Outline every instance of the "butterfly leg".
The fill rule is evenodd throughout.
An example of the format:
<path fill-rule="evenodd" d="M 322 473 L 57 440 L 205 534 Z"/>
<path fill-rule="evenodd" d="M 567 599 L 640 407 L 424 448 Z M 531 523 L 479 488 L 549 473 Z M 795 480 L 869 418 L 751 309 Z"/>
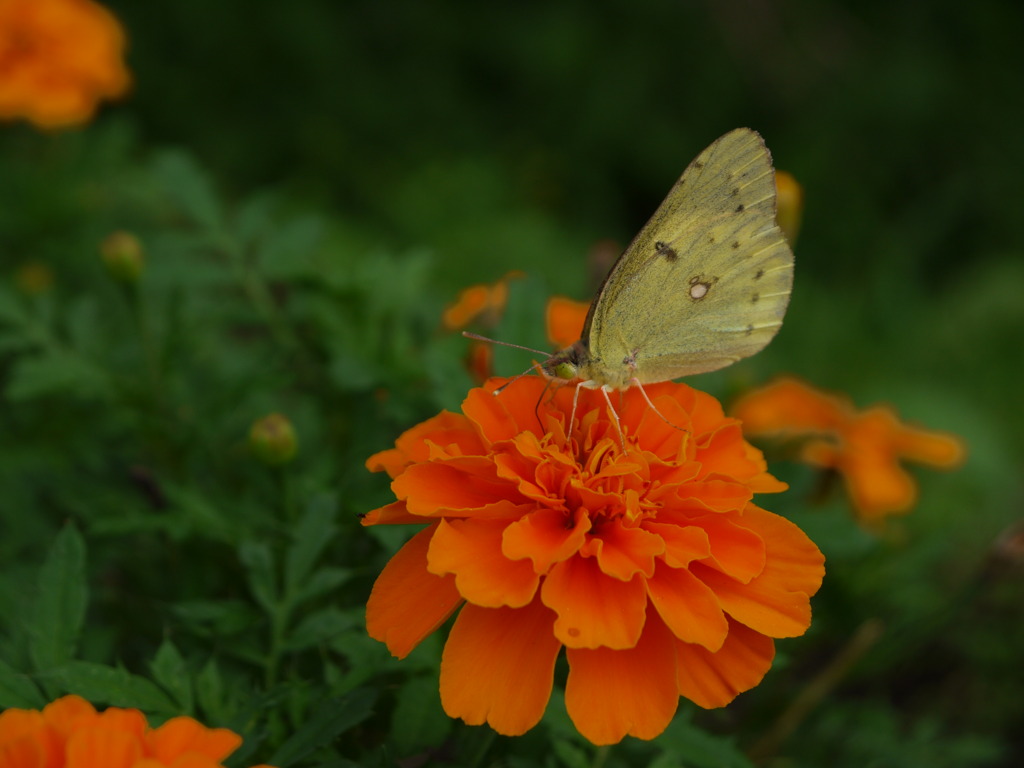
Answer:
<path fill-rule="evenodd" d="M 603 395 L 611 415 L 615 423 L 620 439 L 620 443 L 624 454 L 628 453 L 626 446 L 621 423 L 617 413 L 611 401 L 608 393 L 610 388 L 605 385 L 600 388 Z"/>
<path fill-rule="evenodd" d="M 675 429 L 689 433 L 689 430 L 674 424 L 663 415 L 652 402 L 638 378 L 634 377 L 630 382 L 639 388 L 643 397 L 652 411 L 658 415 L 664 422 Z"/>

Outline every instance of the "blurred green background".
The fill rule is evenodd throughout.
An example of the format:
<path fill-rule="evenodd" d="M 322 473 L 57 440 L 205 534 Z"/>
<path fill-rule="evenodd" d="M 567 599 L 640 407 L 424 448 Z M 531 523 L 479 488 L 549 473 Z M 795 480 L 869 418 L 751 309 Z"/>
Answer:
<path fill-rule="evenodd" d="M 354 516 L 389 500 L 386 482 L 362 469 L 364 458 L 440 407 L 456 409 L 471 380 L 462 369 L 463 340 L 440 332 L 439 312 L 464 287 L 522 269 L 497 338 L 544 347 L 543 303 L 552 292 L 588 299 L 595 283 L 588 255 L 602 239 L 627 244 L 693 156 L 725 131 L 745 124 L 763 134 L 778 168 L 793 172 L 805 190 L 792 305 L 778 339 L 756 358 L 688 382 L 726 399 L 783 371 L 848 395 L 860 406 L 889 401 L 905 419 L 962 436 L 970 458 L 956 474 L 922 470 L 919 507 L 878 535 L 857 528 L 840 493 L 821 499 L 813 473 L 785 460 L 771 466 L 794 490 L 764 505 L 801 523 L 830 559 L 810 634 L 785 643 L 766 683 L 721 712 L 684 711 L 669 733 L 651 745 L 634 742 L 598 756 L 608 765 L 745 765 L 743 754 L 769 734 L 780 740 L 758 759 L 777 766 L 1014 766 L 1024 760 L 1022 556 L 1004 532 L 1022 518 L 1024 437 L 1024 255 L 1019 178 L 1024 167 L 1023 6 L 1010 2 L 665 2 L 459 3 L 197 0 L 162 3 L 109 2 L 128 32 L 134 92 L 82 129 L 47 136 L 19 123 L 0 127 L 0 244 L 5 283 L 0 303 L 0 500 L 4 530 L 0 614 L 8 617 L 0 657 L 14 669 L 31 670 L 30 634 L 15 617 L 30 615 L 35 575 L 61 525 L 73 520 L 88 544 L 89 614 L 78 640 L 78 658 L 146 675 L 150 658 L 170 640 L 199 685 L 211 664 L 244 695 L 206 693 L 197 710 L 245 725 L 265 760 L 328 697 L 369 689 L 376 702 L 341 722 L 292 764 L 382 764 L 414 755 L 444 764 L 589 765 L 594 758 L 554 713 L 541 734 L 483 745 L 471 761 L 479 730 L 449 724 L 436 701 L 436 645 L 402 666 L 361 636 L 361 603 L 402 532 L 363 532 Z M 298 520 L 324 522 L 324 588 L 302 604 L 259 599 L 260 569 L 283 553 Z M 285 473 L 261 468 L 244 445 L 250 423 L 276 409 L 296 423 L 301 453 Z M 136 231 L 146 247 L 146 274 L 137 290 L 112 284 L 97 257 L 99 240 L 118 227 Z M 823 691 L 811 684 L 847 650 L 876 619 L 884 628 Z M 20 271 L 32 263 L 53 270 L 53 288 L 29 295 L 17 288 Z M 306 631 L 304 643 L 273 646 L 256 628 L 276 622 Z M 808 690 L 818 692 L 787 739 L 776 717 Z M 528 355 L 498 353 L 498 374 L 526 368 Z"/>

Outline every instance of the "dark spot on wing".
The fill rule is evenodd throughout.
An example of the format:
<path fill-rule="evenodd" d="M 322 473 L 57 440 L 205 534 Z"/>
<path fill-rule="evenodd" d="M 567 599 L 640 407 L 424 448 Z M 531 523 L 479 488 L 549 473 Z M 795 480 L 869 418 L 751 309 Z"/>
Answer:
<path fill-rule="evenodd" d="M 745 330 L 745 335 L 749 336 L 753 334 L 754 327 L 751 323 L 749 326 L 748 324 L 746 331 Z"/>
<path fill-rule="evenodd" d="M 743 204 L 739 204 L 735 210 L 736 213 L 742 212 L 745 210 L 745 206 Z"/>
<path fill-rule="evenodd" d="M 670 262 L 674 262 L 678 260 L 678 253 L 667 244 L 661 241 L 657 241 L 654 245 L 656 252 Z"/>
<path fill-rule="evenodd" d="M 712 236 L 709 236 L 709 244 L 715 244 L 716 240 L 713 234 Z"/>
<path fill-rule="evenodd" d="M 694 161 L 693 166 L 694 168 L 699 170 L 704 168 L 704 163 L 700 161 Z"/>
<path fill-rule="evenodd" d="M 739 241 L 734 241 L 731 247 L 734 249 L 739 249 L 740 245 Z"/>
<path fill-rule="evenodd" d="M 731 194 L 733 196 L 738 196 L 738 195 L 740 191 L 738 187 L 732 189 Z"/>
<path fill-rule="evenodd" d="M 756 280 L 762 278 L 765 273 L 763 269 L 759 269 L 755 275 L 754 278 Z"/>
<path fill-rule="evenodd" d="M 754 293 L 751 299 L 751 303 L 757 303 L 759 300 L 759 295 L 758 293 Z"/>

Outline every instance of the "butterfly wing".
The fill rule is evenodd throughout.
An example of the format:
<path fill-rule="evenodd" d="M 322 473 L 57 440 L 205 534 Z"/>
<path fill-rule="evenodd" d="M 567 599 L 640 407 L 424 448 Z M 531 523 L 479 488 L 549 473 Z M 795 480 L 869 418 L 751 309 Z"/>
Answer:
<path fill-rule="evenodd" d="M 737 129 L 716 140 L 689 165 L 656 212 L 615 264 L 592 305 L 582 337 L 587 357 L 579 367 L 582 377 L 616 388 L 627 388 L 634 377 L 643 383 L 662 381 L 721 368 L 761 350 L 776 334 L 788 305 L 793 273 L 793 253 L 775 221 L 776 193 L 771 156 L 759 134 L 750 129 Z"/>

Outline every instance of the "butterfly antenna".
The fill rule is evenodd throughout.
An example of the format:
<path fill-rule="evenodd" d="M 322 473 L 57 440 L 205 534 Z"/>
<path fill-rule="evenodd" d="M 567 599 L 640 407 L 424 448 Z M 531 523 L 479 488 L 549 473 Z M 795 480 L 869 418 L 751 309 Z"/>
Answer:
<path fill-rule="evenodd" d="M 520 345 L 488 338 L 468 331 L 463 331 L 462 335 L 467 338 L 523 350 L 544 356 L 546 359 L 551 355 L 547 352 Z M 492 391 L 492 395 L 497 396 L 507 387 L 519 379 L 527 375 L 536 369 L 541 370 L 540 364 L 534 363 L 526 370 L 510 379 L 499 387 Z"/>
<path fill-rule="evenodd" d="M 542 355 L 546 358 L 550 357 L 550 353 L 543 351 L 520 345 L 503 341 L 493 339 L 467 331 L 463 331 L 462 335 L 467 338 L 490 343 L 532 352 L 536 354 Z"/>

